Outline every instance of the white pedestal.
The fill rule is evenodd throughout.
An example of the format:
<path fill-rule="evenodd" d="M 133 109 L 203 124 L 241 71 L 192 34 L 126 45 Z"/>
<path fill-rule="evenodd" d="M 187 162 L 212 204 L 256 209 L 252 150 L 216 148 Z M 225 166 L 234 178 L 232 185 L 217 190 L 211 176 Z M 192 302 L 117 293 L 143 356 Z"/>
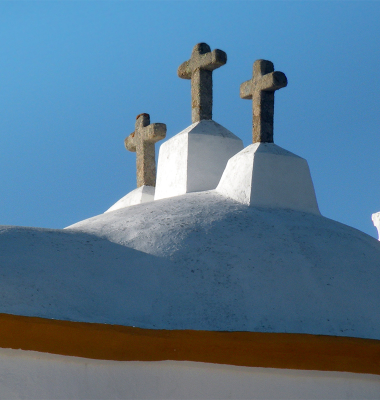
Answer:
<path fill-rule="evenodd" d="M 137 188 L 129 193 L 118 201 L 105 212 L 105 213 L 117 210 L 118 209 L 142 203 L 153 201 L 154 199 L 155 188 L 151 186 L 142 186 Z"/>
<path fill-rule="evenodd" d="M 204 120 L 195 123 L 161 145 L 159 152 L 155 200 L 176 196 L 190 192 L 201 191 L 215 189 L 222 175 L 228 160 L 235 154 L 244 148 L 241 140 L 231 132 L 217 123 L 211 120 Z"/>
<path fill-rule="evenodd" d="M 216 190 L 220 193 L 237 201 L 250 206 L 276 208 L 286 208 L 316 214 L 320 214 L 308 165 L 306 160 L 272 143 L 255 143 L 244 149 L 229 160 L 219 184 Z"/>

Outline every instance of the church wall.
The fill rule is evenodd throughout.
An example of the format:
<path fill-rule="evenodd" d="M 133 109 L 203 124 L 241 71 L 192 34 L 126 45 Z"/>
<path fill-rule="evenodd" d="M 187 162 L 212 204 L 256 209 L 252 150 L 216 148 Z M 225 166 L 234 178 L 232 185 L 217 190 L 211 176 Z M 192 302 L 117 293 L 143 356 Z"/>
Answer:
<path fill-rule="evenodd" d="M 189 362 L 164 361 L 158 362 L 125 362 L 97 360 L 20 350 L 0 349 L 0 398 L 15 399 L 136 399 L 143 398 L 166 399 L 257 399 L 261 398 L 272 399 L 292 399 L 297 398 L 320 399 L 380 399 L 380 376 L 375 375 L 335 372 L 291 370 L 282 370 L 270 368 L 256 368 Z"/>

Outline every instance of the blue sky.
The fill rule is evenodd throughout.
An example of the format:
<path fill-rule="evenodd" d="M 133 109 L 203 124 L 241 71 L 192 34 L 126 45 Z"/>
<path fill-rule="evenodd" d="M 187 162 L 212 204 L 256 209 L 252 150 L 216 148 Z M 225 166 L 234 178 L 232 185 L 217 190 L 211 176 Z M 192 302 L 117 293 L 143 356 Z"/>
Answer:
<path fill-rule="evenodd" d="M 133 130 L 136 114 L 149 112 L 152 122 L 167 123 L 167 139 L 191 124 L 190 83 L 177 77 L 177 67 L 190 57 L 192 48 L 198 41 L 223 50 L 228 54 L 228 63 L 214 72 L 214 119 L 240 137 L 246 146 L 251 143 L 251 102 L 239 98 L 239 84 L 251 78 L 253 61 L 260 58 L 271 60 L 277 68 L 288 76 L 288 87 L 276 92 L 274 143 L 308 159 L 322 215 L 355 227 L 377 238 L 377 233 L 371 222 L 371 214 L 380 210 L 380 30 L 379 26 L 380 2 L 240 1 L 102 1 L 2 2 L 0 7 L 0 224 L 60 228 L 103 212 L 136 186 L 134 154 L 125 150 L 123 140 Z"/>

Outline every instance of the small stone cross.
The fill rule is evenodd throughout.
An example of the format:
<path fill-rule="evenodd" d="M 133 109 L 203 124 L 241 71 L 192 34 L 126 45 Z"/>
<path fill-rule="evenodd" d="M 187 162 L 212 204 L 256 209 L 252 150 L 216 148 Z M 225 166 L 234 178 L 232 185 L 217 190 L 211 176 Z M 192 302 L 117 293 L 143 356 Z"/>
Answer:
<path fill-rule="evenodd" d="M 253 107 L 253 143 L 262 142 L 273 143 L 273 127 L 274 105 L 274 92 L 279 89 L 287 86 L 287 79 L 284 73 L 277 71 L 274 72 L 274 66 L 272 62 L 265 60 L 256 60 L 253 65 L 253 78 L 241 84 L 240 89 L 240 97 L 244 99 L 252 99 Z"/>
<path fill-rule="evenodd" d="M 137 185 L 139 187 L 144 185 L 151 186 L 155 186 L 156 182 L 155 142 L 164 139 L 166 135 L 166 125 L 162 123 L 158 123 L 150 124 L 150 118 L 149 114 L 143 113 L 136 116 L 135 131 L 126 138 L 124 142 L 126 149 L 132 152 L 136 152 Z"/>
<path fill-rule="evenodd" d="M 194 46 L 190 60 L 187 61 L 181 64 L 177 72 L 179 77 L 185 79 L 191 79 L 192 116 L 192 124 L 201 120 L 212 120 L 212 105 L 213 101 L 212 90 L 212 71 L 226 64 L 227 60 L 227 55 L 223 50 L 216 49 L 211 52 L 210 46 L 205 43 L 199 43 Z"/>

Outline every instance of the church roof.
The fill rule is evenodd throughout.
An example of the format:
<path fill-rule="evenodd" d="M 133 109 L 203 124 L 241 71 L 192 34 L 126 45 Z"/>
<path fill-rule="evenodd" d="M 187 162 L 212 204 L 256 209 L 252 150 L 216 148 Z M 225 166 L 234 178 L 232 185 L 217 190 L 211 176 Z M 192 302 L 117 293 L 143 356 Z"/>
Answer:
<path fill-rule="evenodd" d="M 318 215 L 286 209 L 270 209 L 250 207 L 229 199 L 213 191 L 189 194 L 124 208 L 88 219 L 63 230 L 3 227 L 0 232 L 2 276 L 0 283 L 2 298 L 0 312 L 57 319 L 114 324 L 154 329 L 186 329 L 228 331 L 293 332 L 380 339 L 380 320 L 378 310 L 380 299 L 380 243 L 373 238 L 355 229 Z"/>

